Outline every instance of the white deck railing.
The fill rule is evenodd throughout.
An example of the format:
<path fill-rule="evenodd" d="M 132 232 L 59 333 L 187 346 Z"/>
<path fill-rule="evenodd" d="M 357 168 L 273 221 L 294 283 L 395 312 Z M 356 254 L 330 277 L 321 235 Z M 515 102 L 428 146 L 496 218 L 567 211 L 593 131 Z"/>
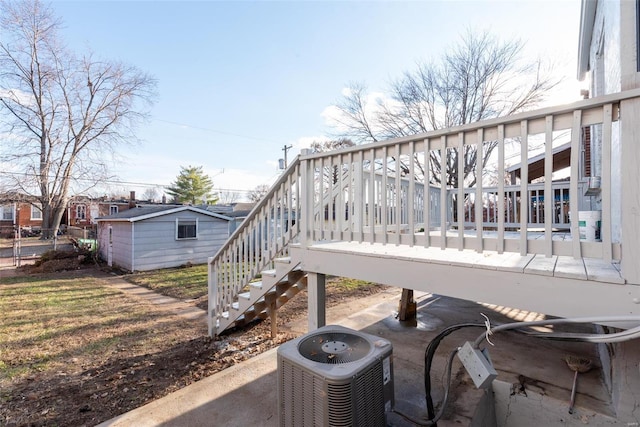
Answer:
<path fill-rule="evenodd" d="M 299 211 L 300 189 L 300 169 L 299 162 L 297 158 L 276 182 L 269 191 L 234 232 L 214 257 L 210 258 L 208 263 L 209 327 L 210 336 L 217 329 L 216 322 L 223 314 L 229 312 L 238 295 L 264 270 L 273 267 L 273 259 L 288 255 L 288 245 L 299 233 L 299 223 L 296 218 Z"/>
<path fill-rule="evenodd" d="M 304 247 L 318 241 L 365 242 L 465 250 L 506 252 L 595 258 L 610 262 L 621 257 L 620 243 L 612 241 L 612 138 L 616 138 L 620 100 L 640 97 L 640 89 L 575 103 L 403 138 L 352 147 L 325 153 L 304 153 L 295 160 L 217 254 L 209 262 L 209 308 L 213 319 L 229 309 L 237 296 L 260 271 L 269 267 L 275 257 L 286 255 L 288 245 L 295 239 Z M 588 127 L 600 140 L 602 156 L 598 168 L 601 172 L 601 190 L 598 202 L 602 212 L 601 241 L 581 241 L 578 221 L 574 221 L 585 202 L 585 188 L 580 166 L 584 129 Z M 568 141 L 571 143 L 571 164 L 568 177 L 554 182 L 553 148 Z M 465 168 L 463 157 L 454 155 L 467 147 L 473 147 L 479 160 L 471 173 L 480 179 L 472 186 L 452 175 Z M 540 151 L 545 154 L 544 173 L 537 183 L 528 182 L 528 160 Z M 510 162 L 522 164 L 519 185 L 508 185 L 503 181 Z M 429 158 L 455 160 L 449 167 L 436 172 Z M 495 177 L 490 187 L 482 179 L 490 173 Z M 564 239 L 554 239 L 554 232 L 564 228 Z M 441 186 L 439 182 L 458 182 L 455 186 Z M 487 147 L 495 147 L 487 159 Z M 536 239 L 531 238 L 533 228 L 537 231 Z M 425 181 L 430 183 L 425 197 Z"/>
<path fill-rule="evenodd" d="M 619 100 L 638 97 L 638 91 L 630 91 L 564 106 L 544 109 L 399 139 L 352 147 L 327 153 L 303 154 L 300 159 L 302 180 L 301 241 L 302 246 L 317 241 L 332 240 L 432 247 L 494 251 L 595 258 L 611 261 L 620 258 L 620 244 L 612 241 L 611 181 L 611 157 L 612 129 L 618 119 Z M 585 178 L 580 176 L 583 130 L 591 126 L 591 135 L 598 135 L 602 144 L 600 205 L 602 209 L 601 242 L 581 241 L 578 221 L 572 221 L 585 204 Z M 484 185 L 481 178 L 473 187 L 453 175 L 465 167 L 462 156 L 454 157 L 471 145 L 479 158 L 485 160 L 485 150 L 492 145 L 496 146 L 487 160 L 476 162 L 475 176 L 484 178 L 489 170 L 481 167 L 485 163 L 494 177 L 506 177 L 507 160 L 523 165 L 519 185 L 507 185 L 500 178 L 491 186 Z M 554 182 L 552 149 L 568 140 L 571 144 L 571 167 L 565 180 Z M 544 175 L 535 183 L 528 182 L 528 162 L 535 148 L 545 154 Z M 430 158 L 454 159 L 458 167 L 443 168 L 439 173 L 433 170 Z M 568 238 L 561 241 L 552 237 L 557 229 L 568 230 Z M 425 176 L 430 182 L 430 197 L 424 197 Z M 458 182 L 454 187 L 446 186 L 446 192 L 436 182 Z M 505 239 L 505 232 L 518 232 L 520 237 Z M 530 238 L 531 229 L 539 230 L 543 235 Z"/>

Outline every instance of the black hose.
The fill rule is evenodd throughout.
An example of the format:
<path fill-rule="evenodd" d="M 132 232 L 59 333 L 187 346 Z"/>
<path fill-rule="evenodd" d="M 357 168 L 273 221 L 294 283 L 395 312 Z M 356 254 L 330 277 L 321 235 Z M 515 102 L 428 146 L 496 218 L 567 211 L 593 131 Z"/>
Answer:
<path fill-rule="evenodd" d="M 440 409 L 437 415 L 429 416 L 429 419 L 424 421 L 416 419 L 394 408 L 392 412 L 417 425 L 423 427 L 432 427 L 437 426 L 437 422 L 444 414 L 448 401 L 451 385 L 453 359 L 458 352 L 458 348 L 455 348 L 450 354 L 447 363 L 446 374 L 447 372 L 447 378 L 445 382 L 443 401 Z"/>
<path fill-rule="evenodd" d="M 442 331 L 430 342 L 425 351 L 425 369 L 424 374 L 425 396 L 428 417 L 431 421 L 436 417 L 433 402 L 431 395 L 431 383 L 430 376 L 431 368 L 436 349 L 437 349 L 441 341 L 447 336 L 453 332 L 466 327 L 479 327 L 486 328 L 485 323 L 465 323 L 449 326 Z M 433 425 L 436 426 L 435 422 Z"/>

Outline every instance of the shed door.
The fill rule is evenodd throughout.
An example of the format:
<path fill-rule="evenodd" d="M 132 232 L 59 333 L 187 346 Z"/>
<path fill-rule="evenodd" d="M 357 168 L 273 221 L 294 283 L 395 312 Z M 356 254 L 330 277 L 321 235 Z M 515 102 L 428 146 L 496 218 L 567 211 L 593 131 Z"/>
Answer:
<path fill-rule="evenodd" d="M 112 226 L 108 226 L 108 243 L 107 258 L 108 266 L 112 268 L 113 260 L 113 243 L 112 245 L 113 239 L 113 233 Z"/>

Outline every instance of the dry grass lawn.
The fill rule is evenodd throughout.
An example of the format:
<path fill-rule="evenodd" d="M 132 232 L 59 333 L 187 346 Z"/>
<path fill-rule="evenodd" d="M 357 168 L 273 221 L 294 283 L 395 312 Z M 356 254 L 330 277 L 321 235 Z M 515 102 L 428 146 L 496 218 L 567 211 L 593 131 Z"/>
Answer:
<path fill-rule="evenodd" d="M 206 324 L 173 316 L 157 306 L 122 293 L 108 286 L 105 280 L 105 273 L 97 269 L 84 269 L 79 271 L 30 275 L 0 279 L 0 426 L 42 426 L 47 425 L 92 426 L 135 408 L 273 347 L 294 337 L 284 332 L 271 340 L 269 321 L 258 322 L 215 339 L 206 337 Z M 192 300 L 193 304 L 206 305 L 206 274 L 202 277 L 203 266 L 126 276 L 136 283 L 144 284 L 162 293 Z M 377 285 L 346 282 L 328 284 L 328 307 L 377 292 L 384 287 Z M 278 324 L 306 319 L 306 295 L 302 292 L 278 311 Z"/>

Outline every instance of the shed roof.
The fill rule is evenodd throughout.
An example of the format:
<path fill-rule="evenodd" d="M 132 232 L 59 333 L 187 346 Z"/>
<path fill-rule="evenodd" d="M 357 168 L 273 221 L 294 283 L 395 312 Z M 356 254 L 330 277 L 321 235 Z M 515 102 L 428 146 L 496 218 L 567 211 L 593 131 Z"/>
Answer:
<path fill-rule="evenodd" d="M 208 211 L 191 206 L 177 205 L 153 205 L 151 206 L 141 206 L 123 211 L 116 214 L 101 217 L 97 218 L 97 222 L 106 221 L 135 222 L 147 219 L 185 211 L 189 211 L 212 217 L 229 221 L 233 219 L 230 216 Z"/>

